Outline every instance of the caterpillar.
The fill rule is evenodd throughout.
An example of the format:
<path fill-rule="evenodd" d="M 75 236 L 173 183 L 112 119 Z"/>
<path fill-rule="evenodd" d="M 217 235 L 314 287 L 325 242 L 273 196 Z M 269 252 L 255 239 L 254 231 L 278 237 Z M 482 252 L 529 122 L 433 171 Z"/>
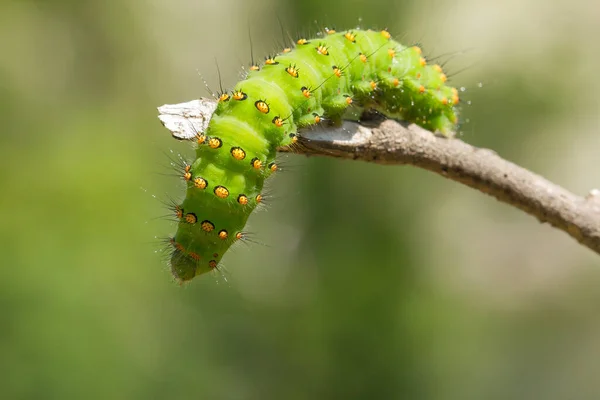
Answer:
<path fill-rule="evenodd" d="M 266 57 L 262 65 L 252 64 L 245 78 L 236 84 L 232 91 L 218 93 L 218 104 L 206 130 L 196 134 L 196 160 L 181 166 L 181 175 L 187 186 L 186 197 L 182 204 L 175 204 L 172 210 L 178 221 L 177 233 L 169 240 L 171 248 L 170 264 L 172 274 L 178 282 L 185 282 L 217 268 L 223 256 L 233 243 L 247 238 L 244 228 L 251 213 L 263 200 L 264 181 L 279 170 L 275 161 L 277 148 L 295 146 L 300 130 L 323 122 L 339 123 L 350 108 L 376 111 L 388 117 L 415 123 L 425 128 L 449 137 L 453 136 L 457 125 L 459 96 L 457 89 L 446 84 L 447 77 L 439 65 L 429 65 L 419 46 L 404 46 L 392 39 L 388 30 L 355 30 L 341 31 L 327 30 L 321 37 L 311 39 L 299 38 L 294 47 Z"/>

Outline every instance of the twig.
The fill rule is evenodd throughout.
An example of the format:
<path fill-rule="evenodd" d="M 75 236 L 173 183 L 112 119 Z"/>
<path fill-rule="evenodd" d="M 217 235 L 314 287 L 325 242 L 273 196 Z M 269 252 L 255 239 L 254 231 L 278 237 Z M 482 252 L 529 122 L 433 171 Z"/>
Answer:
<path fill-rule="evenodd" d="M 459 182 L 492 196 L 501 201 L 514 206 L 537 218 L 541 222 L 546 222 L 570 235 L 583 245 L 600 254 L 600 190 L 593 188 L 585 198 L 576 195 L 536 174 L 503 159 L 491 150 L 476 148 L 459 140 L 439 137 L 414 124 L 406 125 L 390 120 L 386 120 L 379 124 L 369 127 L 346 121 L 340 128 L 322 127 L 302 132 L 297 146 L 292 149 L 284 148 L 279 150 L 312 155 L 326 156 L 371 162 L 388 165 L 413 165 L 439 174 L 445 177 Z M 176 138 L 183 139 L 194 137 L 197 131 L 202 131 L 206 125 L 197 121 L 207 122 L 213 111 L 210 99 L 159 107 L 160 119 Z"/>

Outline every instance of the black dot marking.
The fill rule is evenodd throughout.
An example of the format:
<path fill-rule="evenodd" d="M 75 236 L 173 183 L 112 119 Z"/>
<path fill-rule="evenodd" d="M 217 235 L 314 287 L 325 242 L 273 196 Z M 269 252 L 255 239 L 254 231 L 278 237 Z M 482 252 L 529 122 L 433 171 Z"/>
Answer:
<path fill-rule="evenodd" d="M 343 72 L 342 70 L 335 65 L 333 65 L 332 68 L 334 72 L 334 76 L 335 74 L 338 78 L 342 76 Z"/>
<path fill-rule="evenodd" d="M 223 143 L 221 139 L 217 137 L 213 137 L 208 140 L 208 144 L 210 148 L 215 149 L 222 147 Z"/>
<path fill-rule="evenodd" d="M 299 70 L 295 65 L 291 65 L 291 64 L 284 70 L 291 76 L 295 78 L 298 78 L 299 76 Z"/>
<path fill-rule="evenodd" d="M 260 169 L 262 166 L 262 161 L 256 157 L 252 159 L 250 163 L 251 166 L 256 169 Z"/>
<path fill-rule="evenodd" d="M 344 37 L 351 42 L 354 43 L 356 42 L 356 35 L 353 31 L 349 31 L 344 34 Z"/>
<path fill-rule="evenodd" d="M 197 221 L 197 216 L 193 213 L 189 213 L 185 215 L 185 221 L 190 224 L 195 224 Z"/>
<path fill-rule="evenodd" d="M 199 189 L 205 189 L 208 185 L 208 181 L 203 178 L 199 177 L 198 177 L 194 179 L 194 186 Z"/>
<path fill-rule="evenodd" d="M 283 126 L 284 121 L 278 116 L 277 116 L 273 118 L 272 123 L 279 127 Z"/>
<path fill-rule="evenodd" d="M 246 99 L 247 99 L 247 94 L 241 91 L 236 91 L 232 94 L 232 98 L 235 100 L 242 101 Z"/>
<path fill-rule="evenodd" d="M 240 147 L 232 147 L 230 151 L 230 152 L 235 159 L 239 160 L 243 160 L 246 156 L 246 154 L 244 150 Z"/>
<path fill-rule="evenodd" d="M 228 197 L 229 195 L 229 191 L 226 187 L 219 185 L 214 188 L 214 194 L 218 197 L 223 199 Z"/>
<path fill-rule="evenodd" d="M 211 232 L 215 227 L 213 223 L 207 220 L 205 220 L 201 222 L 201 227 L 203 231 L 207 232 Z"/>
<path fill-rule="evenodd" d="M 280 63 L 275 60 L 275 57 L 267 57 L 265 60 L 265 65 L 277 65 Z"/>
<path fill-rule="evenodd" d="M 255 106 L 259 112 L 266 114 L 269 113 L 270 109 L 268 104 L 263 100 L 257 100 L 255 103 Z"/>
<path fill-rule="evenodd" d="M 319 44 L 319 46 L 314 49 L 319 53 L 319 54 L 327 56 L 329 55 L 328 48 L 323 44 Z"/>

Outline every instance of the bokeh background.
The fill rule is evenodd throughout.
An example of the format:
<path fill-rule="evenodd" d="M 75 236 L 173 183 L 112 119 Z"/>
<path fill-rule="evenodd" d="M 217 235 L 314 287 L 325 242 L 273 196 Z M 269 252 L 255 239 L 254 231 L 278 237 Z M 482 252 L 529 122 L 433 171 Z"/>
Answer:
<path fill-rule="evenodd" d="M 173 233 L 174 226 L 158 217 L 167 213 L 159 200 L 183 195 L 183 186 L 169 174 L 167 152 L 192 152 L 172 139 L 157 119 L 156 106 L 207 96 L 199 71 L 214 90 L 218 87 L 215 58 L 220 66 L 224 87 L 232 87 L 250 61 L 249 28 L 257 60 L 282 46 L 279 18 L 289 34 L 315 32 L 320 26 L 388 28 L 405 43 L 420 42 L 427 54 L 445 57 L 455 85 L 466 88 L 461 139 L 479 146 L 485 146 L 581 195 L 600 185 L 600 50 L 600 6 L 596 0 L 318 1 L 4 0 L 0 5 L 0 248 L 0 399 L 310 399 L 599 399 L 600 390 L 600 258 L 565 235 L 493 199 L 432 174 L 409 167 L 386 167 L 354 162 L 286 155 L 282 161 L 289 167 L 270 186 L 276 198 L 269 210 L 252 216 L 250 227 L 264 245 L 241 246 L 225 256 L 226 275 L 205 276 L 182 288 L 172 282 L 157 239 Z"/>

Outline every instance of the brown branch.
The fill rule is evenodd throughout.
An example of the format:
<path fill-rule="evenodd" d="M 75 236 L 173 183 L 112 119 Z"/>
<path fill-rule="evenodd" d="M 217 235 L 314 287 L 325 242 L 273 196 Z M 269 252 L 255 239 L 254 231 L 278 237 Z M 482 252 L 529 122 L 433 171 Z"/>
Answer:
<path fill-rule="evenodd" d="M 387 120 L 378 125 L 368 127 L 347 121 L 341 128 L 323 127 L 302 132 L 297 146 L 280 150 L 311 155 L 326 156 L 371 162 L 388 165 L 413 165 L 439 174 L 490 195 L 503 202 L 515 206 L 538 219 L 566 232 L 580 243 L 600 254 L 600 191 L 594 188 L 585 198 L 576 195 L 536 174 L 503 159 L 491 150 L 476 148 L 459 140 L 439 137 L 413 124 L 407 126 L 391 120 Z M 173 114 L 174 106 L 159 107 L 161 121 L 172 132 L 173 136 L 182 139 L 194 136 L 184 126 L 195 118 L 188 113 Z M 176 118 L 184 119 L 186 123 L 173 123 Z M 193 102 L 185 103 L 186 111 Z M 205 121 L 207 115 L 200 113 Z"/>

